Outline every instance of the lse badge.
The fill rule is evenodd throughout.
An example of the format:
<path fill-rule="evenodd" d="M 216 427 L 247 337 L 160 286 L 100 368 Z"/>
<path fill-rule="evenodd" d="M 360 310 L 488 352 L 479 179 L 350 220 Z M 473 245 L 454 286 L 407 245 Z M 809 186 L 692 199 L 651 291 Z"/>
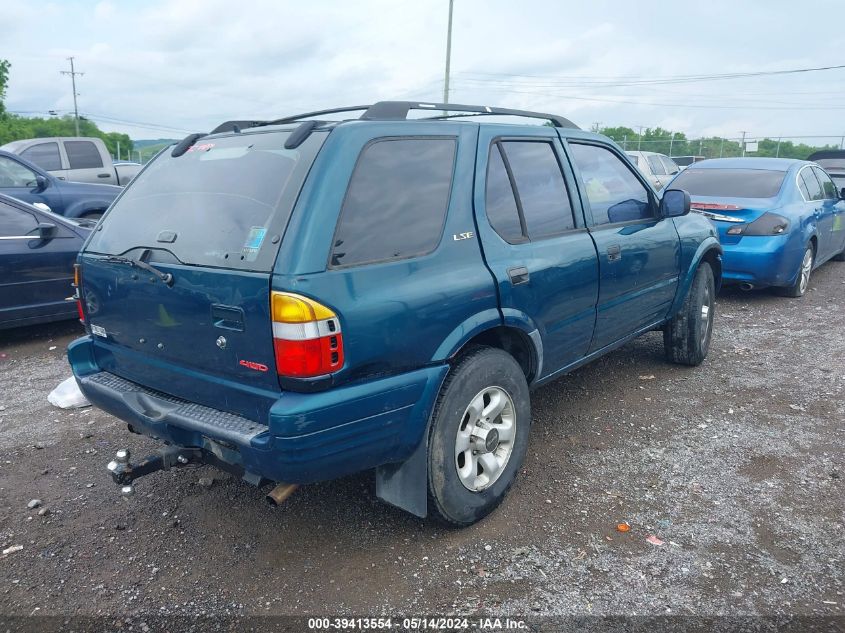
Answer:
<path fill-rule="evenodd" d="M 453 234 L 453 241 L 459 241 L 473 238 L 475 234 L 471 231 L 464 232 L 457 234 Z"/>

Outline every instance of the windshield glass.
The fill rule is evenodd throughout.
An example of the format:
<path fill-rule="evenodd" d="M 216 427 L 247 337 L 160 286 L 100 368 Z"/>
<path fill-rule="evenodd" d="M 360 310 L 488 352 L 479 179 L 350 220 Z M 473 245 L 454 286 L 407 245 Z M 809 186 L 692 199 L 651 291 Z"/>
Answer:
<path fill-rule="evenodd" d="M 750 169 L 688 168 L 679 174 L 672 184 L 672 188 L 685 189 L 691 196 L 711 196 L 745 198 L 769 198 L 777 196 L 787 172 L 783 171 Z"/>
<path fill-rule="evenodd" d="M 101 230 L 96 231 L 86 251 L 119 256 L 134 249 L 147 248 L 168 252 L 180 262 L 186 264 L 265 271 L 271 270 L 280 241 L 301 185 L 314 158 L 326 136 L 325 132 L 315 132 L 296 149 L 284 150 L 284 143 L 290 132 L 275 131 L 243 134 L 199 140 L 181 156 L 172 158 L 170 149 L 163 152 L 138 176 L 131 182 L 103 219 Z"/>

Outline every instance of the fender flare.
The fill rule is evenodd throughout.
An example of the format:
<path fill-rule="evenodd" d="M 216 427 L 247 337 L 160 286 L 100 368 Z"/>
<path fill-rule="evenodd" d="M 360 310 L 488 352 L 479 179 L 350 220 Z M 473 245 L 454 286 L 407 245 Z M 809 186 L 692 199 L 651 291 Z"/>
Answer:
<path fill-rule="evenodd" d="M 87 200 L 77 201 L 65 207 L 64 217 L 78 218 L 90 211 L 102 210 L 104 212 L 111 205 L 111 201 L 99 199 L 85 199 Z"/>
<path fill-rule="evenodd" d="M 715 251 L 716 255 L 721 259 L 723 252 L 723 248 L 716 237 L 710 236 L 700 243 L 688 267 L 684 276 L 680 281 L 677 293 L 670 313 L 670 317 L 674 316 L 681 308 L 695 277 L 696 272 L 700 264 L 709 253 Z M 721 284 L 721 277 L 715 281 L 717 292 Z"/>

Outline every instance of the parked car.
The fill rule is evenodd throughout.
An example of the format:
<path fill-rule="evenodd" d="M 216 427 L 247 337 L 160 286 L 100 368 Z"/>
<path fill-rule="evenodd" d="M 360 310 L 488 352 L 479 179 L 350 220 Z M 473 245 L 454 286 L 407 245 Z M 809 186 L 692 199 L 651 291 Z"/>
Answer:
<path fill-rule="evenodd" d="M 679 168 L 681 170 L 696 162 L 707 159 L 703 156 L 699 156 L 691 155 L 689 156 L 672 156 L 671 159 Z"/>
<path fill-rule="evenodd" d="M 669 157 L 663 154 L 653 152 L 641 151 L 629 151 L 627 154 L 633 162 L 650 181 L 654 187 L 658 190 L 662 189 L 680 170 L 677 164 Z"/>
<path fill-rule="evenodd" d="M 690 192 L 693 208 L 710 218 L 718 229 L 720 239 L 725 251 L 723 276 L 726 283 L 740 283 L 744 289 L 773 286 L 787 296 L 798 297 L 806 293 L 812 271 L 830 259 L 845 260 L 845 203 L 829 175 L 818 165 L 806 161 L 772 158 L 726 158 L 696 162 L 681 173 L 669 186 L 681 187 Z"/>
<path fill-rule="evenodd" d="M 60 179 L 70 181 L 125 186 L 143 167 L 137 163 L 121 162 L 114 163 L 102 139 L 94 137 L 48 137 L 13 141 L 0 147 L 0 149 L 19 155 Z"/>
<path fill-rule="evenodd" d="M 806 160 L 815 162 L 823 168 L 833 180 L 840 194 L 845 198 L 845 150 L 824 150 L 813 154 Z"/>
<path fill-rule="evenodd" d="M 0 329 L 80 317 L 76 303 L 67 299 L 73 292 L 74 263 L 81 246 L 95 224 L 83 220 L 72 221 L 0 193 Z"/>
<path fill-rule="evenodd" d="M 380 102 L 352 121 L 328 122 L 312 118 L 363 109 L 348 108 L 261 122 L 228 122 L 207 135 L 193 135 L 156 157 L 110 209 L 80 255 L 82 304 L 88 334 L 70 344 L 68 356 L 81 389 L 91 402 L 128 422 L 132 430 L 158 438 L 171 446 L 135 465 L 122 451 L 108 467 L 129 493 L 134 479 L 157 469 L 195 462 L 214 463 L 253 483 L 286 482 L 268 495 L 277 501 L 296 485 L 375 468 L 377 496 L 419 516 L 432 514 L 453 525 L 469 525 L 499 505 L 524 462 L 531 419 L 529 389 L 551 381 L 646 332 L 662 329 L 667 359 L 690 366 L 703 362 L 710 344 L 721 251 L 713 225 L 690 210 L 685 191 L 666 191 L 661 198 L 608 137 L 582 131 L 557 116 L 478 106 Z M 548 118 L 555 127 L 452 120 L 405 120 L 410 109 Z"/>
<path fill-rule="evenodd" d="M 44 204 L 55 213 L 70 218 L 84 217 L 90 219 L 99 218 L 122 190 L 119 186 L 66 182 L 59 179 L 19 156 L 0 150 L 0 192 L 26 202 Z"/>

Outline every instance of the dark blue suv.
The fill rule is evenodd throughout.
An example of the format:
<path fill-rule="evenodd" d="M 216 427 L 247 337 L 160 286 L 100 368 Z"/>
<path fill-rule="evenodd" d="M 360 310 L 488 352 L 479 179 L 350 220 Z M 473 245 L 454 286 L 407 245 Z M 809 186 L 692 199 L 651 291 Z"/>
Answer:
<path fill-rule="evenodd" d="M 722 251 L 710 221 L 689 212 L 689 195 L 674 189 L 658 195 L 613 142 L 552 115 L 477 106 L 383 102 L 364 108 L 342 108 L 271 121 L 232 121 L 205 135 L 192 135 L 154 160 L 110 208 L 80 255 L 79 295 L 88 335 L 70 344 L 69 358 L 81 389 L 94 404 L 128 422 L 131 430 L 158 438 L 169 446 L 138 464 L 123 450 L 109 468 L 128 493 L 133 480 L 152 471 L 197 462 L 212 463 L 256 484 L 279 482 L 270 498 L 282 497 L 296 485 L 375 468 L 378 497 L 420 516 L 433 514 L 453 525 L 470 525 L 497 507 L 513 482 L 526 453 L 531 420 L 529 391 L 651 330 L 663 330 L 667 358 L 686 365 L 701 364 L 709 348 Z M 461 117 L 497 115 L 547 119 L 552 125 L 487 123 Z M 364 109 L 361 118 L 327 123 L 328 115 Z M 410 110 L 428 111 L 429 119 L 407 119 Z"/>

